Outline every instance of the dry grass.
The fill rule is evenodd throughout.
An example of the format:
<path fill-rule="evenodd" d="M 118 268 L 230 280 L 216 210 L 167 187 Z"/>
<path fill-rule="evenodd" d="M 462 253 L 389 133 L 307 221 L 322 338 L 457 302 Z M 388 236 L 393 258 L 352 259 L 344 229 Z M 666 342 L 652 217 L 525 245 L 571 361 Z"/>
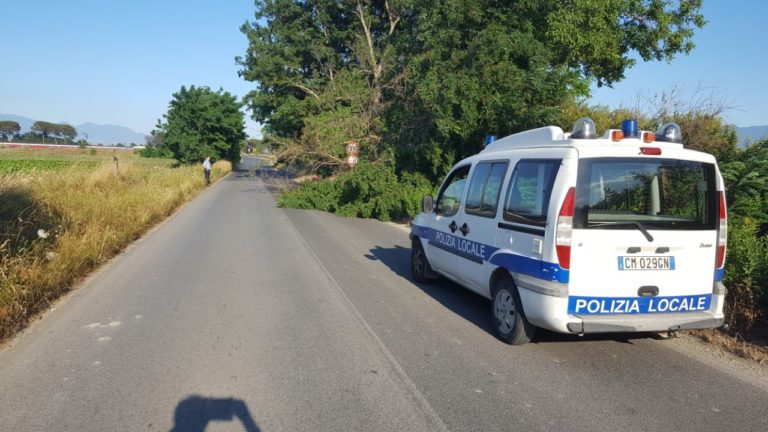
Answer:
<path fill-rule="evenodd" d="M 723 350 L 752 361 L 762 365 L 768 365 L 768 329 L 763 329 L 756 334 L 750 334 L 745 337 L 740 333 L 730 332 L 719 329 L 712 329 L 710 330 L 697 330 L 689 332 L 691 335 L 712 345 Z"/>
<path fill-rule="evenodd" d="M 63 171 L 20 174 L 0 176 L 0 341 L 7 339 L 26 326 L 32 316 L 44 310 L 56 299 L 92 270 L 103 263 L 205 188 L 202 171 L 199 166 L 171 168 L 167 161 L 151 161 L 122 156 L 120 162 L 119 175 L 115 176 L 111 157 L 92 168 L 75 165 Z M 213 166 L 212 181 L 220 178 L 231 170 L 229 162 L 219 162 Z"/>
<path fill-rule="evenodd" d="M 692 331 L 692 335 L 722 350 L 763 365 L 768 365 L 768 323 L 763 318 L 753 290 L 747 286 L 739 285 L 729 286 L 729 300 L 725 306 L 726 325 L 720 329 Z"/>

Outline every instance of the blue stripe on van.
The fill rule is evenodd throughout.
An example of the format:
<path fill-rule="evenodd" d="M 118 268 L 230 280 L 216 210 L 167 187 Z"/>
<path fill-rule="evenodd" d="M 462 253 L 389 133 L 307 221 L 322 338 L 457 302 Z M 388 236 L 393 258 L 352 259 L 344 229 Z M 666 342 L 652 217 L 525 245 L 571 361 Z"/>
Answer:
<path fill-rule="evenodd" d="M 500 253 L 493 256 L 489 263 L 508 269 L 513 272 L 519 273 L 545 280 L 563 283 L 569 283 L 569 270 L 563 269 L 559 264 L 547 262 L 509 253 Z"/>
<path fill-rule="evenodd" d="M 411 229 L 411 234 L 427 240 L 434 246 L 470 260 L 485 261 L 513 272 L 549 281 L 564 283 L 569 282 L 569 271 L 557 264 L 505 252 L 496 253 L 499 249 L 493 246 L 464 239 L 462 237 L 414 224 Z"/>

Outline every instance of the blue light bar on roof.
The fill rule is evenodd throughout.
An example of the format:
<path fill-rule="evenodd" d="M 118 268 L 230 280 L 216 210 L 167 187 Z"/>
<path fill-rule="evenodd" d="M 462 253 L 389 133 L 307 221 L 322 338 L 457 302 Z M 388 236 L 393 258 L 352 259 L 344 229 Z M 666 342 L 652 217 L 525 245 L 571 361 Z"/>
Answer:
<path fill-rule="evenodd" d="M 623 133 L 625 138 L 635 138 L 639 137 L 638 129 L 638 125 L 636 120 L 624 120 L 621 125 L 621 129 Z"/>

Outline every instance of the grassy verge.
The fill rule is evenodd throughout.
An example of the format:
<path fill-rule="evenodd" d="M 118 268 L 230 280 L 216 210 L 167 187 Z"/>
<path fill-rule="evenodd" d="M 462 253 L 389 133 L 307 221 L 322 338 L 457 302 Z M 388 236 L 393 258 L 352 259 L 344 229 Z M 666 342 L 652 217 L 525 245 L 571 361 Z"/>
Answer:
<path fill-rule="evenodd" d="M 119 175 L 115 175 L 111 156 L 93 164 L 74 164 L 64 169 L 20 171 L 0 176 L 0 341 L 7 339 L 26 326 L 30 319 L 71 288 L 90 271 L 106 261 L 205 188 L 200 166 L 172 168 L 167 160 L 143 160 L 120 155 Z M 219 162 L 213 166 L 212 179 L 216 180 L 232 170 L 228 162 Z"/>
<path fill-rule="evenodd" d="M 691 335 L 699 339 L 725 351 L 746 359 L 750 360 L 762 365 L 768 365 L 768 329 L 763 328 L 744 335 L 741 333 L 720 329 L 698 330 L 691 331 Z"/>

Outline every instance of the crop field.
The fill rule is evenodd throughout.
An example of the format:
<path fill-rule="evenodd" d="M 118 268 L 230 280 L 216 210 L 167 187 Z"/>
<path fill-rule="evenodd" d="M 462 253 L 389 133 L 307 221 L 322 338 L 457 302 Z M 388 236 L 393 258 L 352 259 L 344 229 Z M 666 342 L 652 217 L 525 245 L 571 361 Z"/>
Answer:
<path fill-rule="evenodd" d="M 40 171 L 59 171 L 76 164 L 88 167 L 93 167 L 98 165 L 99 161 L 80 161 L 50 160 L 20 159 L 14 159 L 8 160 L 4 159 L 0 159 L 0 175 L 23 172 Z"/>
<path fill-rule="evenodd" d="M 66 148 L 15 148 L 0 144 L 0 175 L 15 173 L 50 171 L 58 171 L 75 166 L 87 169 L 91 169 L 104 164 L 114 164 L 116 157 L 119 164 L 127 161 L 144 166 L 170 166 L 173 162 L 166 159 L 156 159 L 142 158 L 132 151 L 111 149 L 107 148 L 101 149 L 82 149 L 78 147 Z"/>

